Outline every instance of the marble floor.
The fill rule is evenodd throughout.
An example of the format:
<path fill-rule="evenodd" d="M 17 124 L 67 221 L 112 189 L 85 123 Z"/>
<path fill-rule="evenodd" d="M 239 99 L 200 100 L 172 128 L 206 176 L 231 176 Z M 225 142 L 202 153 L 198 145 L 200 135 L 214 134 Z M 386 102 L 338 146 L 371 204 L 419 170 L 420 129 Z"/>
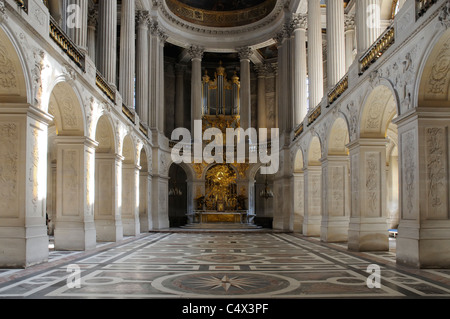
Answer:
<path fill-rule="evenodd" d="M 268 232 L 255 233 L 197 232 L 160 232 L 144 234 L 136 238 L 128 238 L 117 244 L 107 243 L 98 246 L 96 250 L 89 252 L 61 252 L 51 251 L 49 263 L 24 270 L 0 270 L 0 299 L 67 299 L 108 299 L 112 298 L 129 299 L 256 299 L 319 299 L 323 298 L 344 299 L 375 299 L 379 298 L 420 299 L 450 298 L 450 270 L 415 270 L 397 266 L 395 262 L 395 240 L 392 240 L 392 251 L 380 253 L 352 253 L 347 251 L 345 244 L 325 244 L 314 238 L 308 238 L 295 234 Z M 379 269 L 379 278 L 367 270 L 374 266 Z"/>

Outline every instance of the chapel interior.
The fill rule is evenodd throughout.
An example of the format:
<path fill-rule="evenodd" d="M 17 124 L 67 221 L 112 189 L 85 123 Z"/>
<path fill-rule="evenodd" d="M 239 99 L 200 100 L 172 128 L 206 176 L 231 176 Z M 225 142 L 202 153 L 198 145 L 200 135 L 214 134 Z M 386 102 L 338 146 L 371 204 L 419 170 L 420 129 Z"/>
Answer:
<path fill-rule="evenodd" d="M 265 231 L 294 234 L 323 243 L 340 245 L 350 252 L 390 252 L 395 244 L 395 263 L 413 269 L 445 269 L 450 268 L 450 0 L 17 0 L 0 0 L 0 269 L 20 269 L 48 263 L 51 251 L 89 252 L 102 243 L 120 243 L 139 235 L 164 231 L 208 232 L 227 230 L 244 234 Z M 193 161 L 196 133 L 202 134 L 216 128 L 226 143 L 227 129 L 258 132 L 257 140 L 244 135 L 245 156 L 231 161 Z M 249 159 L 251 154 L 276 154 L 279 168 L 274 174 L 263 174 L 266 163 Z M 172 134 L 179 127 L 192 134 L 188 140 Z M 174 150 L 191 161 L 174 163 Z M 226 157 L 216 148 L 209 153 L 216 159 Z M 213 138 L 200 140 L 201 152 Z M 268 129 L 268 136 L 260 136 L 259 129 Z M 194 131 L 198 122 L 202 130 Z"/>

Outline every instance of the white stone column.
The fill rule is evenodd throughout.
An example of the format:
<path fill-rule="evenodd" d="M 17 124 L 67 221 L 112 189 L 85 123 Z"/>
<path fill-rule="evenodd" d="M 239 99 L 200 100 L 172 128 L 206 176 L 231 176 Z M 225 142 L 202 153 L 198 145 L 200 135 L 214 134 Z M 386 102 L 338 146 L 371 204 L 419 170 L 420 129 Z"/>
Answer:
<path fill-rule="evenodd" d="M 450 268 L 450 262 L 450 186 L 449 182 L 450 144 L 450 118 L 448 108 L 444 108 L 438 111 L 434 110 L 425 111 L 428 107 L 424 106 L 421 112 L 410 112 L 394 121 L 398 126 L 399 143 L 400 195 L 400 206 L 401 218 L 397 243 L 397 263 L 411 267 L 422 268 Z"/>
<path fill-rule="evenodd" d="M 388 142 L 384 139 L 371 139 L 365 138 L 352 142 L 349 146 L 350 151 L 351 179 L 351 213 L 348 237 L 348 246 L 351 251 L 385 251 L 389 250 L 389 243 L 386 202 L 386 144 Z"/>
<path fill-rule="evenodd" d="M 301 233 L 303 232 L 303 227 L 305 207 L 304 202 L 304 172 L 293 173 L 293 196 L 294 218 L 293 226 L 294 228 L 294 232 Z"/>
<path fill-rule="evenodd" d="M 92 10 L 89 12 L 88 21 L 87 42 L 87 49 L 89 57 L 95 62 L 96 62 L 96 33 L 98 21 L 98 14 L 96 11 Z"/>
<path fill-rule="evenodd" d="M 324 242 L 346 242 L 348 238 L 349 220 L 350 215 L 349 198 L 349 183 L 348 179 L 349 165 L 349 160 L 347 156 L 336 156 L 328 155 L 326 159 L 322 161 L 322 209 L 321 240 Z"/>
<path fill-rule="evenodd" d="M 159 71 L 158 63 L 159 59 L 158 56 L 159 52 L 159 48 L 157 32 L 157 24 L 153 21 L 149 21 L 149 49 L 148 53 L 149 57 L 149 81 L 148 100 L 149 106 L 148 117 L 149 115 L 148 123 L 151 128 L 158 128 L 158 106 L 157 102 L 158 92 L 158 69 Z"/>
<path fill-rule="evenodd" d="M 319 237 L 321 229 L 322 195 L 322 170 L 321 166 L 310 166 L 304 170 L 304 189 L 305 193 L 304 198 L 305 209 L 304 213 L 303 232 L 304 236 L 315 237 Z"/>
<path fill-rule="evenodd" d="M 69 11 L 68 24 L 66 25 L 67 33 L 68 35 L 81 51 L 87 53 L 87 46 L 88 16 L 88 0 L 70 0 L 68 3 L 70 7 L 65 10 L 71 8 L 74 10 Z"/>
<path fill-rule="evenodd" d="M 136 64 L 136 111 L 143 123 L 148 124 L 148 115 L 149 105 L 148 101 L 149 81 L 149 52 L 148 48 L 149 44 L 148 37 L 148 33 L 149 13 L 145 11 L 139 11 L 137 14 L 137 19 Z"/>
<path fill-rule="evenodd" d="M 27 267 L 47 261 L 49 254 L 48 247 L 49 243 L 46 224 L 47 156 L 48 124 L 51 120 L 42 112 L 28 105 L 8 104 L 2 103 L 0 110 L 0 189 L 1 193 L 0 210 L 0 268 L 20 268 Z M 10 110 L 14 110 L 15 114 L 9 114 Z"/>
<path fill-rule="evenodd" d="M 59 137 L 54 140 L 57 148 L 57 211 L 55 227 L 55 250 L 83 251 L 96 248 L 96 232 L 94 220 L 95 182 L 95 149 L 98 145 L 93 141 L 85 137 Z"/>
<path fill-rule="evenodd" d="M 135 32 L 135 0 L 122 0 L 121 15 L 120 53 L 120 70 L 119 91 L 122 97 L 123 104 L 124 104 L 131 109 L 134 109 L 134 95 L 136 66 L 135 65 L 136 54 L 135 53 L 136 49 L 135 47 L 136 43 Z"/>
<path fill-rule="evenodd" d="M 202 61 L 204 50 L 201 48 L 192 46 L 189 50 L 189 54 L 191 58 L 192 65 L 191 94 L 191 132 L 194 128 L 194 121 L 202 119 L 202 98 L 201 94 L 202 90 Z"/>
<path fill-rule="evenodd" d="M 123 229 L 121 211 L 122 206 L 121 202 L 121 187 L 122 165 L 123 157 L 116 154 L 110 154 L 96 153 L 95 183 L 96 187 L 95 196 L 95 224 L 98 242 L 120 242 L 123 238 Z"/>
<path fill-rule="evenodd" d="M 176 80 L 176 84 L 175 95 L 176 93 L 175 102 L 175 128 L 181 128 L 185 127 L 184 124 L 184 76 L 186 67 L 178 63 L 175 67 Z"/>
<path fill-rule="evenodd" d="M 266 65 L 262 64 L 257 66 L 256 65 L 256 69 L 258 78 L 258 104 L 257 114 L 258 128 L 267 128 L 267 122 L 266 99 L 266 76 L 267 72 Z"/>
<path fill-rule="evenodd" d="M 355 29 L 355 16 L 353 15 L 346 15 L 345 18 L 345 57 L 346 71 L 348 71 L 350 67 L 353 63 L 356 55 L 355 52 L 356 48 Z"/>
<path fill-rule="evenodd" d="M 140 167 L 138 167 L 134 164 L 124 163 L 122 165 L 122 214 L 123 232 L 124 236 L 136 236 L 140 234 L 140 228 L 139 209 L 138 205 L 139 199 L 139 175 Z"/>
<path fill-rule="evenodd" d="M 307 16 L 304 14 L 298 14 L 294 16 L 293 24 L 294 32 L 294 106 L 294 128 L 301 124 L 307 115 L 308 111 L 307 72 L 307 51 L 306 44 Z"/>
<path fill-rule="evenodd" d="M 308 0 L 308 69 L 310 93 L 310 109 L 315 108 L 321 101 L 324 94 L 323 59 L 322 36 L 321 11 L 320 1 L 314 0 Z"/>
<path fill-rule="evenodd" d="M 356 3 L 356 34 L 357 40 L 358 56 L 360 56 L 367 51 L 370 46 L 377 40 L 381 33 L 381 19 L 380 15 L 381 13 L 380 0 L 357 0 Z"/>
<path fill-rule="evenodd" d="M 168 37 L 162 30 L 158 30 L 158 49 L 159 51 L 158 55 L 159 59 L 158 82 L 159 87 L 158 90 L 158 105 L 159 109 L 158 120 L 159 125 L 158 130 L 164 134 L 165 130 L 165 79 L 164 56 L 164 49 L 165 43 Z"/>
<path fill-rule="evenodd" d="M 140 178 L 139 182 L 140 188 L 139 210 L 140 230 L 141 233 L 145 233 L 149 231 L 151 222 L 150 223 L 151 213 L 151 194 L 152 178 L 151 174 L 147 171 L 140 171 Z"/>
<path fill-rule="evenodd" d="M 97 48 L 97 65 L 99 70 L 106 80 L 112 87 L 116 88 L 117 66 L 116 67 L 117 59 L 117 0 L 99 0 L 99 24 Z"/>
<path fill-rule="evenodd" d="M 342 79 L 346 72 L 345 65 L 345 35 L 344 3 L 340 0 L 327 0 L 326 10 L 327 18 L 327 45 L 328 47 L 327 52 L 328 56 L 327 61 L 328 70 L 327 74 L 328 84 L 328 89 L 331 89 Z"/>
<path fill-rule="evenodd" d="M 251 48 L 246 47 L 238 49 L 238 52 L 240 60 L 240 97 L 240 117 L 241 127 L 245 130 L 252 127 L 251 118 L 251 91 L 250 58 L 253 53 Z"/>
<path fill-rule="evenodd" d="M 169 227 L 169 204 L 168 206 L 169 197 L 168 193 L 169 187 L 169 180 L 167 162 L 170 154 L 166 153 L 155 147 L 153 150 L 152 173 L 153 171 L 151 182 L 151 206 L 150 229 L 153 230 L 157 230 L 164 229 Z"/>

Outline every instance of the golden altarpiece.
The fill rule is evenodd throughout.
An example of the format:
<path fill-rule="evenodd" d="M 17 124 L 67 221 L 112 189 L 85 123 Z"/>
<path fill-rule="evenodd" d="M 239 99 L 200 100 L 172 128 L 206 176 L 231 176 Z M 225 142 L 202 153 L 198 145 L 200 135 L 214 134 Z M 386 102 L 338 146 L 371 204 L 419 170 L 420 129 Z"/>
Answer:
<path fill-rule="evenodd" d="M 195 174 L 192 186 L 193 209 L 188 214 L 188 223 L 192 225 L 199 224 L 210 224 L 253 225 L 255 216 L 250 206 L 253 187 L 246 176 L 250 165 L 246 163 L 210 164 L 204 163 L 191 165 Z M 236 71 L 229 80 L 226 69 L 220 61 L 213 78 L 208 75 L 208 71 L 205 71 L 202 81 L 202 115 L 203 132 L 210 128 L 219 128 L 222 132 L 225 146 L 227 128 L 240 129 L 240 82 Z"/>

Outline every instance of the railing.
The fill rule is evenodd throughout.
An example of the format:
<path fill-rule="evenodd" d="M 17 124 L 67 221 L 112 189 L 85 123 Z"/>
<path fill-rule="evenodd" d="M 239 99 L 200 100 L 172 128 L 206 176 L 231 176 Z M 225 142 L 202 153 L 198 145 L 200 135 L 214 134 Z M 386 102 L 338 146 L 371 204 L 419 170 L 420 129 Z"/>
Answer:
<path fill-rule="evenodd" d="M 149 136 L 148 132 L 148 128 L 142 123 L 140 123 L 139 128 L 140 132 L 143 134 L 148 138 Z"/>
<path fill-rule="evenodd" d="M 50 36 L 58 45 L 69 57 L 79 67 L 84 71 L 85 69 L 85 58 L 84 54 L 79 51 L 77 47 L 59 26 L 54 19 L 50 16 Z"/>
<path fill-rule="evenodd" d="M 328 102 L 330 106 L 332 104 L 348 89 L 349 85 L 349 79 L 348 75 L 345 75 L 338 83 L 330 92 L 328 95 Z"/>
<path fill-rule="evenodd" d="M 308 119 L 308 128 L 311 125 L 320 117 L 322 113 L 322 108 L 320 104 L 311 114 Z"/>
<path fill-rule="evenodd" d="M 386 29 L 378 39 L 360 59 L 360 76 L 387 51 L 395 42 L 395 33 L 394 26 L 392 25 Z"/>
<path fill-rule="evenodd" d="M 436 0 L 420 0 L 416 1 L 416 6 L 417 18 L 419 18 L 424 15 L 427 10 L 438 1 Z"/>
<path fill-rule="evenodd" d="M 296 129 L 294 133 L 294 142 L 304 131 L 304 125 L 303 123 L 299 125 Z"/>
<path fill-rule="evenodd" d="M 27 13 L 28 13 L 28 2 L 27 0 L 23 1 L 25 0 L 15 0 L 16 4 L 17 2 L 18 7 L 19 7 Z"/>
<path fill-rule="evenodd" d="M 122 105 L 122 111 L 125 116 L 134 124 L 135 124 L 136 120 L 135 115 L 126 105 Z"/>
<path fill-rule="evenodd" d="M 96 76 L 96 84 L 107 97 L 113 102 L 115 102 L 115 92 L 106 81 L 99 71 L 97 69 Z"/>

